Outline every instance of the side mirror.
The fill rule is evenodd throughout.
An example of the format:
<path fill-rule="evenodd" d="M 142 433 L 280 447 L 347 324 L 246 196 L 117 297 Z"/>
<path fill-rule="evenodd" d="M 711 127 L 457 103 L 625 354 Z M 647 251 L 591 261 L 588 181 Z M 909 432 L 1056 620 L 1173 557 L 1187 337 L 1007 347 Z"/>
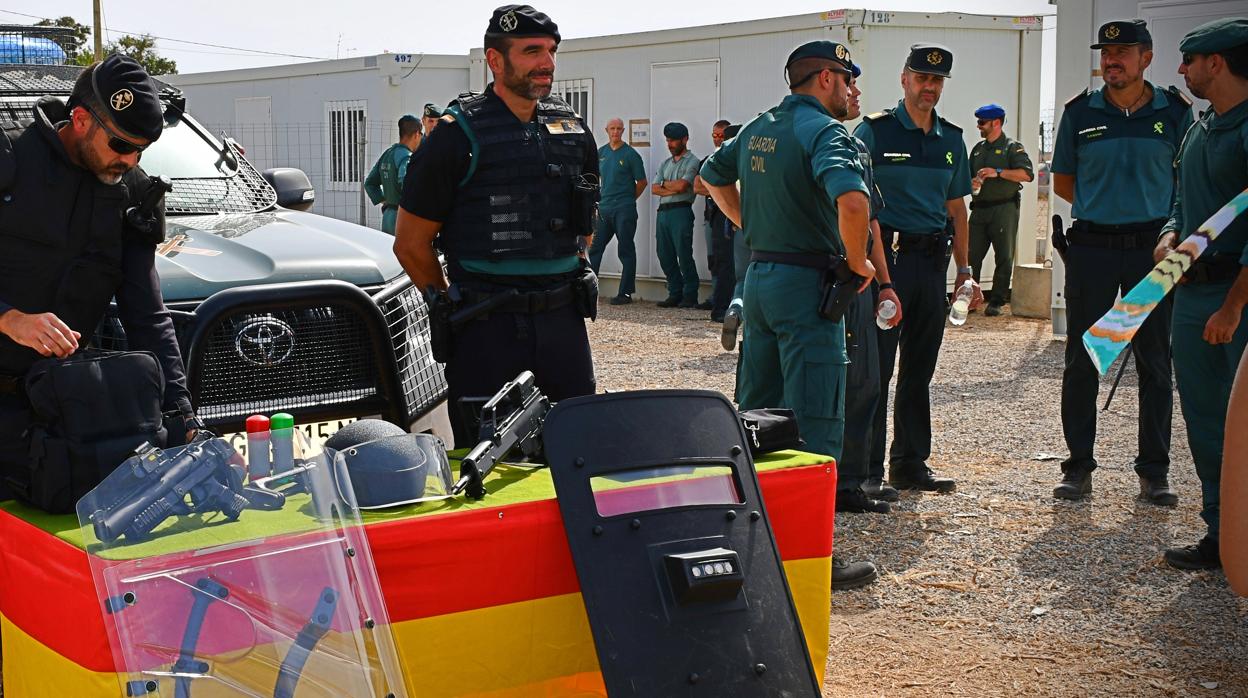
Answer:
<path fill-rule="evenodd" d="M 262 174 L 265 180 L 275 189 L 277 196 L 277 204 L 283 207 L 300 211 L 308 211 L 315 202 L 315 192 L 306 173 L 296 168 L 281 167 L 266 169 Z"/>

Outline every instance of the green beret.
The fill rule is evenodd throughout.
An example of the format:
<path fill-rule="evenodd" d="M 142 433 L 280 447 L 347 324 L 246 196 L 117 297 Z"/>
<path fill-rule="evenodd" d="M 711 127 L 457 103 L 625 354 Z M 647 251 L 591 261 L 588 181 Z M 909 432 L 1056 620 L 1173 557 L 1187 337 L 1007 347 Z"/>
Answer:
<path fill-rule="evenodd" d="M 1179 46 L 1181 53 L 1209 54 L 1222 52 L 1248 43 L 1248 17 L 1231 17 L 1211 21 L 1197 27 L 1186 34 L 1182 39 Z"/>
<path fill-rule="evenodd" d="M 851 75 L 853 65 L 848 48 L 842 44 L 832 41 L 823 40 L 809 42 L 798 47 L 789 56 L 785 65 L 786 70 L 796 61 L 808 58 L 816 58 L 825 59 L 834 63 L 836 71 Z"/>

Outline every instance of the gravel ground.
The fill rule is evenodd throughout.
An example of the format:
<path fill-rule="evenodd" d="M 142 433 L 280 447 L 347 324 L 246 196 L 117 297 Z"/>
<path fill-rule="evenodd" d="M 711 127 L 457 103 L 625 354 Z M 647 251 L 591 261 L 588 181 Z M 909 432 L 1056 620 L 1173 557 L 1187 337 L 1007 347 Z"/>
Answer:
<path fill-rule="evenodd" d="M 905 495 L 890 515 L 838 514 L 836 550 L 848 559 L 871 559 L 880 567 L 881 581 L 865 590 L 834 593 L 825 695 L 1248 696 L 1248 599 L 1233 598 L 1222 573 L 1181 573 L 1165 567 L 1160 555 L 1167 545 L 1194 543 L 1204 531 L 1198 516 L 1199 492 L 1176 397 L 1171 482 L 1181 496 L 1176 510 L 1136 502 L 1138 485 L 1130 464 L 1135 453 L 1137 392 L 1133 367 L 1128 369 L 1110 411 L 1100 417 L 1094 496 L 1084 503 L 1058 502 L 1051 497 L 1065 452 L 1058 415 L 1063 342 L 1052 337 L 1048 322 L 974 314 L 963 328 L 948 327 L 932 391 L 935 442 L 931 467 L 958 480 L 956 495 Z M 731 395 L 736 356 L 719 348 L 719 328 L 700 311 L 657 308 L 652 302 L 602 306 L 590 332 L 600 390 L 706 387 Z"/>

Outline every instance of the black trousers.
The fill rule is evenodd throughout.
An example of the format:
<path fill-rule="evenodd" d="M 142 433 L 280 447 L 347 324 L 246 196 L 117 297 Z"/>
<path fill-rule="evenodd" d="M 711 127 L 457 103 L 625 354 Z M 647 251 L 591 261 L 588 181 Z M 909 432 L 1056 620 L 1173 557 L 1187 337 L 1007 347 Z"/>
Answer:
<path fill-rule="evenodd" d="M 908 471 L 924 468 L 931 453 L 931 425 L 930 388 L 943 338 L 946 310 L 946 276 L 949 257 L 944 255 L 931 256 L 916 252 L 901 252 L 895 255 L 890 252 L 886 256 L 892 282 L 901 303 L 903 318 L 899 326 L 887 331 L 876 329 L 879 342 L 880 380 L 880 400 L 875 413 L 869 474 L 873 478 L 883 478 L 889 384 L 899 355 L 901 364 L 897 367 L 897 384 L 893 410 L 894 436 L 889 453 L 890 468 Z"/>
<path fill-rule="evenodd" d="M 595 393 L 595 381 L 590 347 L 584 320 L 571 304 L 537 314 L 515 313 L 496 313 L 471 321 L 456 332 L 452 340 L 452 354 L 445 371 L 448 383 L 448 406 L 457 447 L 472 447 L 479 439 L 461 419 L 457 403 L 460 397 L 490 397 L 525 369 L 534 372 L 537 387 L 553 402 L 566 398 Z"/>
<path fill-rule="evenodd" d="M 871 457 L 873 427 L 881 389 L 878 329 L 875 323 L 875 308 L 877 304 L 877 287 L 874 283 L 870 288 L 859 294 L 847 309 L 845 319 L 847 352 L 849 360 L 846 378 L 845 405 L 845 432 L 841 458 L 837 463 L 837 490 L 852 490 L 863 484 L 869 475 Z"/>
<path fill-rule="evenodd" d="M 725 216 L 719 214 L 714 217 L 711 238 L 711 251 L 710 258 L 713 281 L 712 292 L 712 316 L 719 318 L 725 314 L 733 298 L 736 281 L 734 244 L 732 229 Z"/>
<path fill-rule="evenodd" d="M 1082 343 L 1082 335 L 1112 307 L 1118 293 L 1128 293 L 1153 267 L 1152 251 L 1148 249 L 1118 250 L 1071 244 L 1067 250 L 1065 287 L 1067 318 L 1067 340 L 1062 381 L 1061 412 L 1064 435 L 1071 457 L 1062 463 L 1063 472 L 1075 468 L 1090 470 L 1097 466 L 1093 454 L 1097 422 L 1099 375 Z M 1139 378 L 1138 451 L 1134 462 L 1137 473 L 1150 478 L 1166 475 L 1169 468 L 1169 451 L 1171 442 L 1172 390 L 1170 343 L 1171 295 L 1152 311 L 1130 344 Z"/>
<path fill-rule="evenodd" d="M 12 394 L 0 394 L 0 501 L 14 499 L 14 494 L 4 478 L 15 471 L 29 467 L 29 444 L 24 433 L 29 425 L 31 417 L 29 407 L 24 399 Z"/>

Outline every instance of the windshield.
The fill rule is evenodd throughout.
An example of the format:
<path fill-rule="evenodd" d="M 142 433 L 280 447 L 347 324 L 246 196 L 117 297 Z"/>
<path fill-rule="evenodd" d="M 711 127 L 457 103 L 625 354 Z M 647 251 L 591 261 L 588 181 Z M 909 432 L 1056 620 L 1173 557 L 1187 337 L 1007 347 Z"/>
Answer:
<path fill-rule="evenodd" d="M 235 173 L 223 160 L 216 144 L 209 141 L 182 118 L 172 122 L 167 121 L 159 139 L 142 153 L 141 164 L 145 172 L 152 176 L 163 175 L 173 179 L 210 178 L 227 177 Z"/>

